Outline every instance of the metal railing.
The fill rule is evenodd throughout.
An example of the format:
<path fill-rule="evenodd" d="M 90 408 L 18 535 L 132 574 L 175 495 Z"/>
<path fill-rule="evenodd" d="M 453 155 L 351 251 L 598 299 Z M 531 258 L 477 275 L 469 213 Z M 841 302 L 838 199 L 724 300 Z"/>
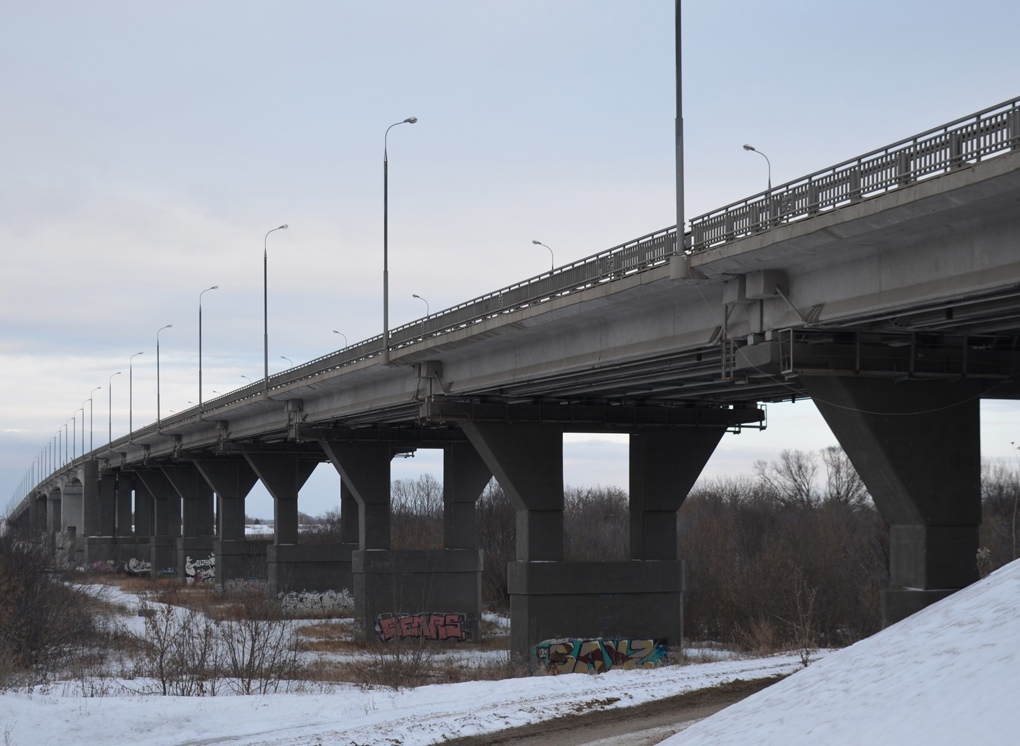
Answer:
<path fill-rule="evenodd" d="M 691 249 L 696 252 L 785 223 L 801 219 L 914 183 L 925 178 L 962 168 L 989 156 L 1020 148 L 1020 96 L 893 144 L 691 219 Z"/>

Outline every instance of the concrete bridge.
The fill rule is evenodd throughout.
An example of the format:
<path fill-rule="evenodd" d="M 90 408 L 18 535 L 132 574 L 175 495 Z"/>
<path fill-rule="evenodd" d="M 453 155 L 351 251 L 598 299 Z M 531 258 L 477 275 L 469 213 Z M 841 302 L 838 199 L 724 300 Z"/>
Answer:
<path fill-rule="evenodd" d="M 725 432 L 764 426 L 763 403 L 811 397 L 854 464 L 891 529 L 890 587 L 883 596 L 884 620 L 895 621 L 975 581 L 980 505 L 979 399 L 1015 398 L 1020 305 L 1020 101 L 1015 99 L 693 219 L 680 247 L 674 229 L 659 231 L 438 313 L 297 367 L 149 425 L 69 463 L 51 453 L 42 476 L 32 475 L 12 501 L 11 524 L 60 540 L 70 560 L 84 564 L 143 555 L 157 568 L 214 552 L 218 582 L 262 572 L 273 590 L 352 588 L 358 616 L 367 627 L 386 613 L 460 612 L 469 628 L 481 616 L 480 553 L 474 539 L 474 504 L 489 479 L 495 475 L 517 510 L 517 561 L 510 566 L 512 650 L 523 655 L 539 640 L 565 636 L 681 639 L 683 573 L 677 550 L 675 514 Z M 590 564 L 563 562 L 563 432 L 622 432 L 630 438 L 630 561 Z M 395 551 L 389 547 L 390 460 L 420 447 L 444 450 L 444 550 L 432 552 Z M 317 464 L 330 461 L 341 475 L 343 542 L 332 547 L 299 544 L 298 493 Z M 276 524 L 271 544 L 244 539 L 244 498 L 258 479 L 274 498 Z"/>

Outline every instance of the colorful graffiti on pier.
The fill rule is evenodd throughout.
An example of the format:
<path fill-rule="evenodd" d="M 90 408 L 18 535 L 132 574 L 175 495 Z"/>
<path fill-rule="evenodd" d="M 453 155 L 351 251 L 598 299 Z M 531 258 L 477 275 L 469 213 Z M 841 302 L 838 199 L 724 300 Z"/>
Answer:
<path fill-rule="evenodd" d="M 669 662 L 666 640 L 638 639 L 597 639 L 571 639 L 549 640 L 538 643 L 532 650 L 532 662 L 540 669 L 552 674 L 569 673 L 600 673 L 614 668 L 626 670 L 641 668 L 652 668 Z"/>
<path fill-rule="evenodd" d="M 382 614 L 377 617 L 375 623 L 375 630 L 383 642 L 404 638 L 422 638 L 432 640 L 444 640 L 465 641 L 469 640 L 469 627 L 467 615 L 463 613 L 448 613 L 425 612 L 412 614 Z"/>
<path fill-rule="evenodd" d="M 196 584 L 210 584 L 215 582 L 215 554 L 211 554 L 207 559 L 194 560 L 189 556 L 186 557 L 185 568 L 185 583 L 189 585 Z"/>

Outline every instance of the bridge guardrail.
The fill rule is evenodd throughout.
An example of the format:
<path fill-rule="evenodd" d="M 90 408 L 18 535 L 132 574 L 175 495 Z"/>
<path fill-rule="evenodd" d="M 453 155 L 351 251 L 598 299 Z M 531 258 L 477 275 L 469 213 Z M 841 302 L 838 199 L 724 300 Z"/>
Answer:
<path fill-rule="evenodd" d="M 863 155 L 691 219 L 691 249 L 695 252 L 863 199 L 977 162 L 988 156 L 1020 148 L 1020 97 L 1018 97 Z"/>

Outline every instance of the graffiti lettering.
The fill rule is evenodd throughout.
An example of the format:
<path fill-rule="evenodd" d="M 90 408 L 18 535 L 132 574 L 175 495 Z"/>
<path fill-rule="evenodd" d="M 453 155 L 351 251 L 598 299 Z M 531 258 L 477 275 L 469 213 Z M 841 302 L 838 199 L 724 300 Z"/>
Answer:
<path fill-rule="evenodd" d="M 148 575 L 151 571 L 151 562 L 140 560 L 136 558 L 130 558 L 127 563 L 127 572 L 132 575 Z"/>
<path fill-rule="evenodd" d="M 280 593 L 278 597 L 283 610 L 289 612 L 306 612 L 323 610 L 332 611 L 343 611 L 353 609 L 354 603 L 353 598 L 348 590 L 343 589 L 339 592 L 331 590 L 321 593 L 310 591 Z"/>
<path fill-rule="evenodd" d="M 599 673 L 615 668 L 626 670 L 641 668 L 652 668 L 669 662 L 666 640 L 638 639 L 596 639 L 547 640 L 537 644 L 532 651 L 533 662 L 540 668 L 550 673 Z"/>
<path fill-rule="evenodd" d="M 423 613 L 394 615 L 390 614 L 381 614 L 376 618 L 375 629 L 381 640 L 385 642 L 401 638 L 422 638 L 432 640 L 446 640 L 465 641 L 469 639 L 467 632 L 470 627 L 466 613 L 447 613 L 425 612 Z"/>
<path fill-rule="evenodd" d="M 227 592 L 265 592 L 268 587 L 268 582 L 257 578 L 243 579 L 239 578 L 224 581 L 223 586 L 223 590 Z"/>
<path fill-rule="evenodd" d="M 117 572 L 119 568 L 114 560 L 108 560 L 106 561 L 97 561 L 91 564 L 90 568 L 91 572 L 109 573 Z"/>
<path fill-rule="evenodd" d="M 186 557 L 185 570 L 185 581 L 187 585 L 196 584 L 209 584 L 215 582 L 215 554 L 211 554 L 208 559 L 198 560 L 193 560 L 190 556 Z"/>

